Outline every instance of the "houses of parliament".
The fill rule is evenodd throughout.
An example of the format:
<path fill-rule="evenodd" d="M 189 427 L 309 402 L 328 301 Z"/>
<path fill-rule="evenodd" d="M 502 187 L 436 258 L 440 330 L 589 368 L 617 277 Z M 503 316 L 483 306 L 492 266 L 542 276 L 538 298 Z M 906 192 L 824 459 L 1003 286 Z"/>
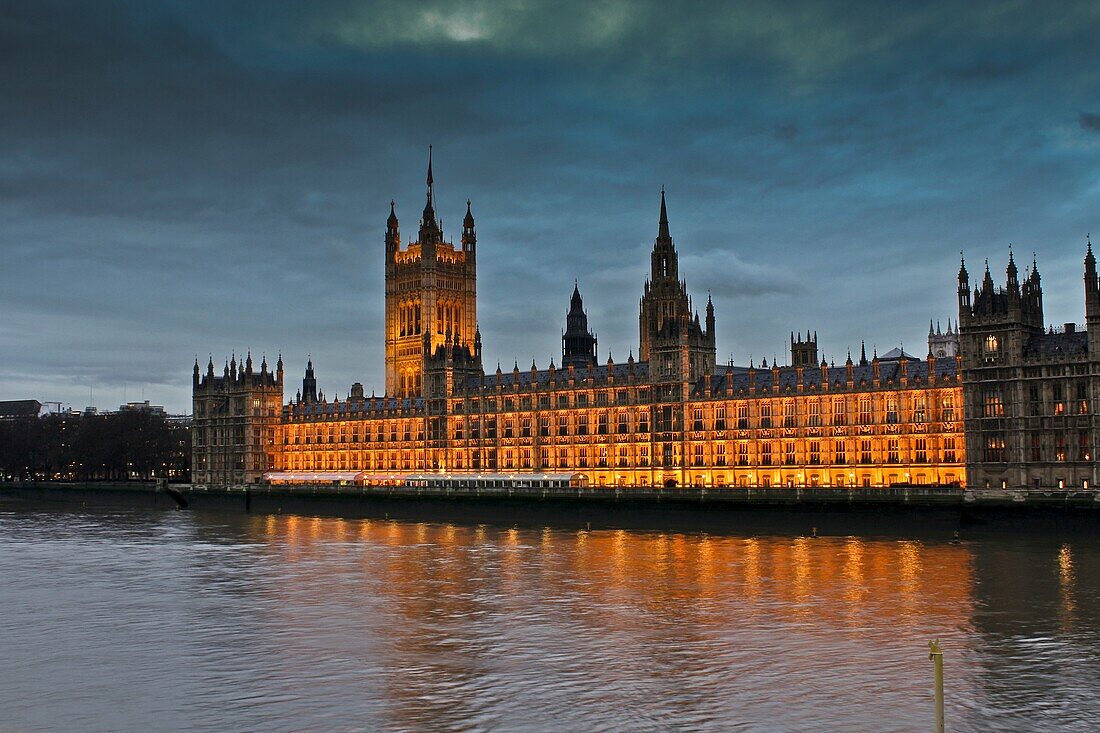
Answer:
<path fill-rule="evenodd" d="M 432 164 L 429 156 L 426 199 L 414 239 L 405 242 L 392 202 L 380 251 L 385 257 L 385 395 L 366 395 L 358 382 L 339 400 L 320 393 L 311 360 L 300 387 L 286 403 L 283 362 L 255 369 L 250 354 L 215 373 L 213 360 L 193 371 L 193 484 L 238 485 L 305 475 L 315 480 L 352 473 L 465 475 L 542 473 L 581 475 L 590 486 L 820 487 L 963 486 L 996 488 L 1095 485 L 1097 426 L 1091 407 L 1100 387 L 1100 282 L 1089 243 L 1085 260 L 1086 328 L 1044 326 L 1039 270 L 1034 261 L 1021 278 L 1010 253 L 1004 286 L 995 286 L 989 268 L 972 290 L 964 263 L 959 274 L 957 327 L 930 327 L 927 355 L 920 359 L 899 349 L 867 357 L 865 346 L 838 365 L 820 357 L 816 332 L 792 333 L 788 363 L 719 364 L 716 359 L 716 308 L 709 296 L 700 318 L 680 273 L 663 190 L 647 280 L 641 286 L 637 359 L 602 361 L 576 284 L 566 311 L 560 363 L 485 372 L 477 313 L 477 229 L 469 200 L 458 243 L 445 239 L 436 212 Z"/>

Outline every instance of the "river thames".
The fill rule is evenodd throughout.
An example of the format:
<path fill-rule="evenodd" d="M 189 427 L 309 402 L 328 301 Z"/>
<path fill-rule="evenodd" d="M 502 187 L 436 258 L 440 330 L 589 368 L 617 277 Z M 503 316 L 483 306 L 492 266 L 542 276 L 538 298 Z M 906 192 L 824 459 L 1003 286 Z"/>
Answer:
<path fill-rule="evenodd" d="M 1094 731 L 1100 727 L 1100 541 L 1093 535 L 1011 530 L 953 544 L 943 531 L 921 536 L 807 536 L 781 531 L 722 534 L 474 525 L 126 509 L 79 511 L 9 504 L 0 508 L 0 730 L 8 731 L 910 731 L 933 730 L 932 670 L 926 644 L 937 636 L 944 646 L 948 731 Z"/>

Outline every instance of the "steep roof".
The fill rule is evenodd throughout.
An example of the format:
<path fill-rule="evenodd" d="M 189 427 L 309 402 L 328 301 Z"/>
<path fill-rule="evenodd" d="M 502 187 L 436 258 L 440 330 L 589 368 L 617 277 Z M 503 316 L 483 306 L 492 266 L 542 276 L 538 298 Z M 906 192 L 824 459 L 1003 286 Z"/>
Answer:
<path fill-rule="evenodd" d="M 1032 335 L 1024 345 L 1024 357 L 1078 356 L 1087 354 L 1088 348 L 1087 331 L 1075 331 L 1067 333 L 1045 333 Z"/>
<path fill-rule="evenodd" d="M 723 367 L 719 366 L 719 373 L 711 376 L 711 394 L 724 394 L 728 380 L 732 384 L 732 394 L 749 391 L 749 367 Z M 901 376 L 901 359 L 879 362 L 879 375 L 882 386 L 892 382 L 899 385 Z M 795 392 L 798 387 L 797 368 L 792 366 L 783 366 L 778 368 L 779 393 Z M 928 361 L 907 361 L 906 366 L 909 385 L 928 380 Z M 828 367 L 829 386 L 833 391 L 845 388 L 847 384 L 847 369 L 845 365 Z M 802 372 L 805 389 L 822 390 L 822 371 L 820 367 L 805 367 Z M 872 384 L 874 378 L 873 363 L 853 366 L 854 385 Z M 937 380 L 956 376 L 956 360 L 952 358 L 934 360 Z M 763 388 L 771 389 L 773 382 L 773 369 L 755 369 L 756 394 L 761 394 Z M 701 378 L 692 388 L 692 397 L 698 397 L 705 393 L 706 382 Z"/>
<path fill-rule="evenodd" d="M 899 360 L 903 358 L 912 361 L 919 361 L 919 358 L 905 351 L 902 348 L 896 347 L 880 356 L 880 361 L 884 361 Z"/>
<path fill-rule="evenodd" d="M 550 369 L 539 369 L 532 373 L 531 369 L 522 370 L 518 374 L 518 383 L 521 389 L 531 387 L 533 374 L 536 386 L 550 386 Z M 576 380 L 594 378 L 596 382 L 607 382 L 609 366 L 605 364 L 590 368 L 574 368 L 574 376 Z M 624 382 L 630 377 L 630 365 L 626 362 L 613 364 L 610 368 L 616 382 Z M 647 362 L 635 362 L 633 366 L 635 379 L 648 379 L 649 369 Z M 501 386 L 508 388 L 513 386 L 516 376 L 514 370 L 501 372 Z M 555 384 L 560 388 L 568 379 L 568 368 L 556 368 L 555 373 Z M 475 390 L 481 387 L 481 378 L 476 376 L 468 379 L 465 384 L 467 390 Z M 496 376 L 494 372 L 486 372 L 484 382 L 486 387 L 496 387 Z"/>

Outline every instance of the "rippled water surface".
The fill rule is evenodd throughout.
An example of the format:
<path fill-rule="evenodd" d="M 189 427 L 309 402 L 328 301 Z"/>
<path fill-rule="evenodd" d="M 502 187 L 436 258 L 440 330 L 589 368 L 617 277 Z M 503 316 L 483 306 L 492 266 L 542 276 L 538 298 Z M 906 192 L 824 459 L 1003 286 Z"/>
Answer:
<path fill-rule="evenodd" d="M 931 670 L 926 642 L 938 636 L 946 649 L 948 730 L 1100 730 L 1100 542 L 1091 536 L 1014 533 L 954 544 L 938 539 L 706 535 L 636 531 L 540 529 L 193 512 L 60 510 L 0 505 L 0 731 L 444 731 L 779 730 L 914 731 L 932 728 Z"/>

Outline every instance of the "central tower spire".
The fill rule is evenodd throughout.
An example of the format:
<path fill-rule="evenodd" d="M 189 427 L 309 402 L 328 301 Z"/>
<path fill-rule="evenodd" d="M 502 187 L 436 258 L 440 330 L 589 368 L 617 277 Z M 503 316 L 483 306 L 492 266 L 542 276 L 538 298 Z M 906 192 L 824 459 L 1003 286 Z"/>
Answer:
<path fill-rule="evenodd" d="M 665 191 L 662 186 L 658 233 L 651 256 L 651 281 L 658 282 L 665 280 L 678 281 L 678 264 L 677 257 L 670 233 L 665 196 Z"/>
<path fill-rule="evenodd" d="M 426 198 L 426 203 L 422 218 L 422 226 L 427 227 L 438 228 L 434 208 L 434 182 L 432 166 L 432 146 L 429 144 L 429 159 L 426 180 L 427 187 Z"/>
<path fill-rule="evenodd" d="M 662 185 L 661 194 L 661 198 L 659 226 L 658 240 L 671 240 L 669 225 L 667 214 L 665 196 L 665 190 Z"/>
<path fill-rule="evenodd" d="M 433 149 L 429 145 L 425 204 L 417 238 L 402 249 L 393 205 L 387 223 L 385 284 L 386 292 L 386 395 L 401 397 L 424 396 L 428 371 L 457 358 L 471 370 L 480 353 L 478 349 L 476 303 L 476 238 L 473 215 L 469 203 L 463 224 L 461 246 L 444 240 L 435 207 Z"/>
<path fill-rule="evenodd" d="M 708 299 L 706 330 L 704 331 L 697 312 L 693 314 L 685 283 L 679 279 L 677 253 L 670 233 L 665 190 L 662 186 L 661 193 L 658 233 L 651 254 L 651 276 L 645 283 L 640 306 L 640 328 L 639 359 L 651 363 L 651 373 L 660 373 L 666 377 L 693 381 L 704 374 L 712 373 L 715 365 L 714 322 L 713 303 Z"/>

